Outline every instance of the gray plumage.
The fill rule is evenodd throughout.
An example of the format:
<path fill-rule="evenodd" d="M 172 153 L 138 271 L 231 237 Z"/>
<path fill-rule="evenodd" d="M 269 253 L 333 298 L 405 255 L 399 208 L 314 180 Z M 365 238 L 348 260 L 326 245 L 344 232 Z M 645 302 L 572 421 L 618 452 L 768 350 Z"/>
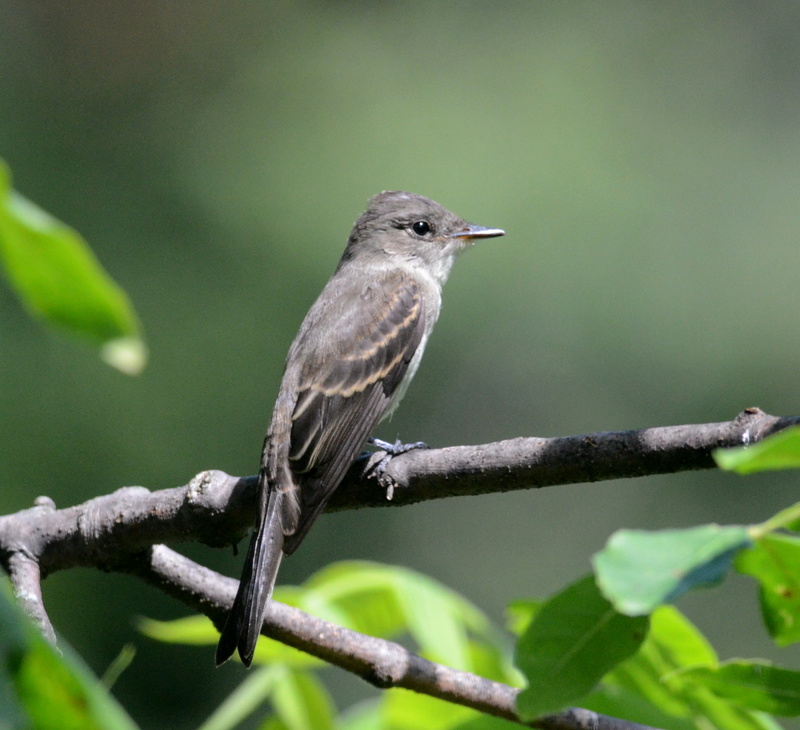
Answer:
<path fill-rule="evenodd" d="M 217 665 L 227 660 L 237 648 L 244 663 L 249 667 L 282 556 L 294 552 L 359 453 L 374 427 L 397 406 L 417 368 L 441 306 L 441 289 L 458 254 L 477 238 L 503 235 L 503 231 L 469 224 L 435 202 L 416 194 L 386 191 L 372 198 L 366 211 L 356 221 L 337 269 L 307 314 L 288 353 L 283 379 L 265 440 L 259 477 L 259 501 L 255 525 L 236 599 L 221 636 L 216 655 Z"/>

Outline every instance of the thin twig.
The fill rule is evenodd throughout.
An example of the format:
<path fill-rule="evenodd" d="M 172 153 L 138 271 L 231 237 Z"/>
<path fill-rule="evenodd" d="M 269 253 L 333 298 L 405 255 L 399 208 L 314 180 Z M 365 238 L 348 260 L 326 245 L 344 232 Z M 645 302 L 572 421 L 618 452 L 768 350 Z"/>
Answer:
<path fill-rule="evenodd" d="M 264 635 L 310 654 L 359 676 L 380 689 L 401 688 L 411 690 L 530 727 L 554 730 L 654 730 L 648 727 L 575 707 L 525 724 L 516 712 L 518 689 L 424 659 L 396 643 L 362 634 L 319 619 L 292 607 L 272 601 L 262 631 Z M 204 613 L 219 627 L 226 616 L 236 591 L 237 582 L 218 574 L 159 544 L 128 566 L 129 571 L 197 611 Z"/>

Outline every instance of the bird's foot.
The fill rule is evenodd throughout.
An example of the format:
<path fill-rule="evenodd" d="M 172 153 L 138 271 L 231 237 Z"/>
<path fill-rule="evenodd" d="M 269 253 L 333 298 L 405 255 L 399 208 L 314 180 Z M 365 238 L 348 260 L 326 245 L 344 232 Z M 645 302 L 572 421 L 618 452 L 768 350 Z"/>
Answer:
<path fill-rule="evenodd" d="M 394 444 L 375 438 L 369 438 L 368 443 L 380 450 L 370 453 L 364 470 L 370 478 L 375 477 L 378 482 L 386 491 L 386 500 L 392 500 L 395 487 L 399 486 L 394 479 L 386 473 L 386 469 L 392 458 L 412 450 L 430 448 L 425 442 L 416 442 L 405 444 L 398 439 Z"/>

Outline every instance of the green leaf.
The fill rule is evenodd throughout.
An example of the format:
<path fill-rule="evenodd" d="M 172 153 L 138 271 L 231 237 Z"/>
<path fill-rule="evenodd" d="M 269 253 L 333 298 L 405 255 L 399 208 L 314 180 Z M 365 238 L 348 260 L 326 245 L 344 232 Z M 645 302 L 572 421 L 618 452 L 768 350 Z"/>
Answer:
<path fill-rule="evenodd" d="M 136 628 L 144 635 L 161 642 L 191 645 L 213 645 L 219 641 L 219 633 L 210 620 L 204 616 L 195 615 L 168 621 L 161 621 L 139 616 L 136 622 Z"/>
<path fill-rule="evenodd" d="M 760 583 L 760 600 L 764 621 L 771 636 L 779 646 L 784 646 L 800 641 L 800 541 L 797 537 L 779 534 L 769 534 L 756 541 L 754 546 L 738 555 L 735 566 L 739 572 L 753 577 Z"/>
<path fill-rule="evenodd" d="M 273 726 L 295 730 L 328 730 L 332 728 L 335 709 L 326 691 L 314 674 L 293 670 L 282 663 L 256 669 L 248 673 L 246 678 L 201 726 L 198 730 L 229 730 L 237 726 L 269 699 L 276 715 L 267 721 L 266 726 Z"/>
<path fill-rule="evenodd" d="M 469 643 L 470 653 L 469 663 L 472 672 L 488 679 L 523 688 L 525 684 L 525 678 L 513 664 L 509 648 L 501 648 L 481 641 L 473 640 Z"/>
<path fill-rule="evenodd" d="M 588 576 L 568 587 L 545 603 L 517 644 L 515 658 L 516 663 L 528 679 L 528 686 L 519 696 L 518 709 L 523 718 L 530 719 L 554 712 L 586 695 L 608 671 L 635 652 L 647 635 L 648 619 L 643 617 L 631 617 L 620 615 L 600 593 L 592 576 Z"/>
<path fill-rule="evenodd" d="M 456 669 L 471 671 L 473 668 L 471 664 L 467 626 L 459 601 L 449 589 L 424 576 L 416 574 L 412 575 L 406 574 L 401 581 L 399 598 L 410 632 L 428 658 Z"/>
<path fill-rule="evenodd" d="M 510 602 L 506 607 L 506 625 L 508 630 L 516 636 L 520 636 L 527 628 L 544 602 L 540 600 L 530 599 L 520 599 Z"/>
<path fill-rule="evenodd" d="M 655 728 L 669 728 L 669 730 L 697 730 L 697 725 L 687 717 L 677 717 L 673 714 L 667 713 L 652 704 L 643 696 L 637 692 L 616 684 L 608 684 L 604 682 L 601 686 L 580 701 L 581 707 L 598 713 Z"/>
<path fill-rule="evenodd" d="M 762 523 L 751 528 L 751 535 L 757 537 L 781 529 L 790 530 L 796 532 L 800 532 L 800 503 L 796 503 L 781 510 L 772 517 Z"/>
<path fill-rule="evenodd" d="M 318 616 L 369 635 L 389 638 L 405 631 L 410 632 L 425 655 L 454 667 L 468 670 L 470 654 L 469 633 L 476 633 L 489 643 L 499 644 L 499 638 L 484 615 L 464 598 L 442 584 L 408 569 L 357 561 L 338 563 L 319 572 L 306 582 L 299 603 L 300 607 Z"/>
<path fill-rule="evenodd" d="M 0 159 L 0 261 L 4 265 L 9 282 L 26 308 L 33 314 L 76 335 L 87 338 L 102 346 L 101 355 L 107 363 L 128 374 L 139 373 L 146 364 L 147 352 L 141 336 L 141 327 L 125 293 L 108 275 L 83 239 L 72 229 L 52 217 L 33 203 L 11 189 L 10 176 L 7 166 Z"/>
<path fill-rule="evenodd" d="M 466 720 L 454 726 L 451 730 L 519 730 L 520 723 L 508 721 L 477 712 L 476 716 Z"/>
<path fill-rule="evenodd" d="M 717 666 L 717 658 L 713 649 L 696 627 L 673 606 L 662 606 L 652 614 L 650 630 L 645 641 L 637 653 L 618 666 L 604 678 L 601 690 L 580 701 L 583 707 L 655 727 L 667 727 L 673 730 L 686 730 L 690 728 L 714 728 L 718 730 L 781 730 L 769 716 L 734 705 L 693 680 L 686 669 L 702 666 L 712 669 Z"/>
<path fill-rule="evenodd" d="M 144 635 L 161 642 L 197 646 L 214 646 L 219 640 L 219 633 L 210 620 L 203 616 L 191 616 L 169 621 L 160 621 L 143 617 L 138 619 L 137 628 Z M 262 637 L 257 645 L 253 664 L 267 664 L 277 662 L 282 662 L 295 669 L 306 669 L 324 666 L 324 662 L 308 654 L 276 641 L 269 640 Z"/>
<path fill-rule="evenodd" d="M 322 684 L 314 674 L 285 669 L 273 685 L 272 700 L 276 713 L 285 726 L 290 730 L 332 730 L 334 724 L 335 708 L 330 697 Z M 283 668 L 277 664 L 276 669 Z"/>
<path fill-rule="evenodd" d="M 123 646 L 119 653 L 107 668 L 103 674 L 100 680 L 105 687 L 110 689 L 115 685 L 119 678 L 132 663 L 136 654 L 136 646 L 130 643 Z"/>
<path fill-rule="evenodd" d="M 649 634 L 637 653 L 618 666 L 604 678 L 604 683 L 641 697 L 661 712 L 677 717 L 689 718 L 693 713 L 692 698 L 685 696 L 685 687 L 676 671 L 688 666 L 701 665 L 716 666 L 717 658 L 712 647 L 694 625 L 672 606 L 662 606 L 652 614 Z M 639 715 L 625 715 L 628 719 L 646 722 L 646 718 Z M 602 710 L 592 705 L 592 709 Z"/>
<path fill-rule="evenodd" d="M 35 728 L 41 730 L 132 730 L 136 727 L 103 686 L 67 647 L 63 645 L 64 656 L 60 656 L 22 614 L 13 597 L 7 579 L 0 582 L 0 727 L 19 728 Z"/>
<path fill-rule="evenodd" d="M 384 698 L 381 730 L 452 730 L 464 722 L 475 717 L 478 713 L 474 710 L 425 695 L 398 689 L 387 691 Z"/>
<path fill-rule="evenodd" d="M 282 587 L 275 592 L 275 597 L 321 618 L 372 636 L 391 638 L 407 630 L 425 655 L 456 668 L 475 671 L 474 661 L 491 661 L 496 669 L 501 663 L 499 658 L 505 647 L 504 640 L 484 615 L 465 599 L 446 587 L 427 577 L 403 568 L 356 561 L 333 564 L 315 574 L 301 587 Z M 159 641 L 200 645 L 216 644 L 220 636 L 217 631 L 205 617 L 190 617 L 167 622 L 142 619 L 139 624 L 140 631 Z M 320 666 L 320 661 L 280 643 L 261 639 L 258 644 L 254 660 L 258 663 L 281 661 L 299 669 Z M 486 651 L 476 652 L 471 635 L 479 636 Z M 503 680 L 514 676 L 513 668 L 507 667 Z"/>
<path fill-rule="evenodd" d="M 783 430 L 755 444 L 727 449 L 717 449 L 711 454 L 720 468 L 742 474 L 771 470 L 791 469 L 800 467 L 800 426 L 794 426 Z"/>
<path fill-rule="evenodd" d="M 397 573 L 387 566 L 357 561 L 343 561 L 328 566 L 317 572 L 304 583 L 298 596 L 298 606 L 316 616 L 357 631 L 381 638 L 390 638 L 397 635 L 405 629 L 406 625 L 402 607 L 397 599 Z"/>
<path fill-rule="evenodd" d="M 703 685 L 720 697 L 731 701 L 743 707 L 785 716 L 800 715 L 800 672 L 776 666 L 764 661 L 731 660 L 723 663 L 716 668 L 703 667 L 687 670 L 686 675 L 689 680 Z"/>
<path fill-rule="evenodd" d="M 605 548 L 594 556 L 593 561 L 600 589 L 621 613 L 632 616 L 648 614 L 659 605 L 673 601 L 688 590 L 717 584 L 724 578 L 736 553 L 751 543 L 747 528 L 740 526 L 705 525 L 697 528 L 651 532 L 635 530 L 621 530 L 613 534 Z"/>
<path fill-rule="evenodd" d="M 208 719 L 197 730 L 229 730 L 236 727 L 260 707 L 269 697 L 282 669 L 278 667 L 271 667 L 263 668 L 259 667 L 252 670 L 228 697 L 219 705 Z"/>

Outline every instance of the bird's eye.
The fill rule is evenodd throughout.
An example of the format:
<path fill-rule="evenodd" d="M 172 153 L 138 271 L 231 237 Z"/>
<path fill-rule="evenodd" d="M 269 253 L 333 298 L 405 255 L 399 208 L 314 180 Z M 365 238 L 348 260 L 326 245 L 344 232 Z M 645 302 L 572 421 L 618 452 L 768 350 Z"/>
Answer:
<path fill-rule="evenodd" d="M 431 226 L 427 221 L 421 220 L 413 223 L 411 227 L 414 233 L 420 236 L 424 236 L 431 232 Z"/>

